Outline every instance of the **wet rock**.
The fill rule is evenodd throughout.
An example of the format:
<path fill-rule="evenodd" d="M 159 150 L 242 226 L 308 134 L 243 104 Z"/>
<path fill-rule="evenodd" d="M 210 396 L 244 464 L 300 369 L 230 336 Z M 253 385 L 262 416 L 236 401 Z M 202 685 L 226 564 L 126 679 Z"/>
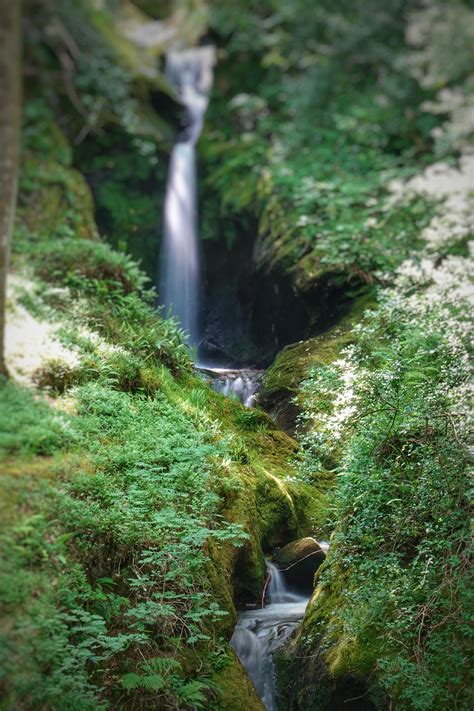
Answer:
<path fill-rule="evenodd" d="M 275 553 L 273 561 L 284 575 L 286 581 L 289 587 L 298 592 L 312 594 L 314 575 L 326 557 L 323 549 L 319 543 L 312 537 L 305 537 L 291 542 Z"/>

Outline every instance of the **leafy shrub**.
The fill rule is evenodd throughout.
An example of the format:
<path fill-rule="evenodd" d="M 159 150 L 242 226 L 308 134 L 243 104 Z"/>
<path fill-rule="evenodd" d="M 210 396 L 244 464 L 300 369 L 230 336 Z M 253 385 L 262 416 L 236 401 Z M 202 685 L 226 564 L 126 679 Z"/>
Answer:
<path fill-rule="evenodd" d="M 36 370 L 32 377 L 33 382 L 40 388 L 56 395 L 61 394 L 74 385 L 84 380 L 84 374 L 80 368 L 74 367 L 60 359 L 51 359 L 40 368 Z"/>
<path fill-rule="evenodd" d="M 202 149 L 206 159 L 203 237 L 215 239 L 233 233 L 235 223 L 257 221 L 259 234 L 256 255 L 259 266 L 265 269 L 280 268 L 294 275 L 297 285 L 304 290 L 324 274 L 338 275 L 339 280 L 373 281 L 382 272 L 393 271 L 408 253 L 419 246 L 419 232 L 430 218 L 430 204 L 419 197 L 402 207 L 391 204 L 387 190 L 390 179 L 407 175 L 432 157 L 432 130 L 440 120 L 425 110 L 424 103 L 431 93 L 415 81 L 402 58 L 407 51 L 404 34 L 408 4 L 399 0 L 386 2 L 382 11 L 378 2 L 320 3 L 315 7 L 305 0 L 294 2 L 279 0 L 271 6 L 250 4 L 237 10 L 226 3 L 211 10 L 211 22 L 227 41 L 227 58 L 219 66 L 227 92 L 218 91 L 211 103 Z M 225 125 L 221 119 L 223 113 L 230 118 Z M 261 32 L 265 42 L 254 39 Z"/>
<path fill-rule="evenodd" d="M 28 604 L 24 611 L 18 607 L 18 596 L 7 586 L 0 591 L 3 601 L 9 605 L 20 631 L 24 623 L 34 634 L 5 635 L 2 663 L 6 673 L 5 694 L 15 699 L 22 697 L 29 705 L 53 704 L 56 698 L 66 698 L 71 708 L 84 709 L 101 708 L 104 689 L 115 704 L 124 691 L 109 689 L 105 676 L 116 668 L 129 695 L 138 702 L 149 697 L 165 708 L 203 708 L 214 688 L 208 677 L 212 671 L 213 629 L 228 614 L 216 604 L 206 571 L 209 539 L 238 546 L 247 538 L 239 525 L 225 523 L 220 516 L 219 473 L 215 467 L 226 451 L 226 443 L 215 441 L 213 433 L 199 431 L 188 416 L 161 392 L 154 399 L 114 389 L 122 383 L 105 378 L 76 387 L 77 415 L 67 420 L 71 434 L 69 443 L 79 456 L 61 480 L 36 484 L 34 497 L 30 497 L 31 521 L 0 533 L 5 542 L 5 583 L 12 572 L 25 582 L 21 600 Z M 0 410 L 8 426 L 1 446 L 9 451 L 22 451 L 49 452 L 66 442 L 55 429 L 61 418 L 24 391 L 7 385 L 0 393 L 7 407 Z M 184 671 L 176 658 L 183 646 L 198 651 L 202 669 L 199 675 Z M 13 665 L 17 655 L 28 657 L 28 666 L 21 674 Z M 32 606 L 30 597 L 39 584 L 48 591 Z M 147 662 L 135 661 L 145 652 Z M 164 657 L 171 661 L 165 669 Z"/>

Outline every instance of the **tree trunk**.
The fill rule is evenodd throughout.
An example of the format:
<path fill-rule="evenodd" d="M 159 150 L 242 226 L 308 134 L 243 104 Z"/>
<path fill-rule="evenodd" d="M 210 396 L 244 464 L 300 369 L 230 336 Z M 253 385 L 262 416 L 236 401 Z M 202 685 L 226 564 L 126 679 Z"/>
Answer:
<path fill-rule="evenodd" d="M 5 337 L 6 285 L 9 262 L 11 237 L 16 205 L 18 176 L 21 103 L 21 0 L 0 0 L 0 374 L 7 375 L 4 341 Z"/>

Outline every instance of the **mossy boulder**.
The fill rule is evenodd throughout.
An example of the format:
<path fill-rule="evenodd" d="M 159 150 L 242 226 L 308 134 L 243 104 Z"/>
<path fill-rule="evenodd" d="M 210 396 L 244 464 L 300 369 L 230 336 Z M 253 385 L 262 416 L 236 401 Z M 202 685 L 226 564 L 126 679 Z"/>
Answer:
<path fill-rule="evenodd" d="M 381 711 L 387 707 L 383 702 L 379 704 L 377 700 L 372 700 L 363 681 L 351 675 L 338 679 L 331 678 L 324 660 L 319 639 L 312 639 L 311 653 L 307 648 L 304 657 L 299 657 L 301 649 L 296 640 L 293 638 L 275 652 L 274 659 L 277 676 L 277 696 L 280 708 L 286 708 L 297 711 Z"/>
<path fill-rule="evenodd" d="M 291 542 L 275 553 L 273 560 L 282 572 L 288 586 L 296 590 L 310 594 L 313 592 L 313 581 L 316 572 L 325 559 L 325 553 L 317 541 L 311 537 L 306 537 Z"/>
<path fill-rule="evenodd" d="M 314 365 L 328 365 L 337 359 L 342 349 L 354 341 L 353 326 L 360 318 L 363 311 L 371 306 L 373 300 L 371 296 L 363 296 L 353 303 L 347 315 L 337 324 L 325 332 L 315 337 L 286 346 L 277 356 L 272 364 L 263 377 L 262 384 L 258 397 L 258 402 L 272 417 L 280 427 L 290 434 L 295 434 L 297 417 L 301 409 L 301 400 L 300 387 L 310 367 Z"/>
<path fill-rule="evenodd" d="M 387 707 L 385 697 L 376 686 L 371 686 L 375 662 L 373 646 L 368 639 L 362 648 L 353 637 L 343 633 L 342 624 L 337 613 L 347 592 L 349 578 L 348 571 L 339 569 L 338 574 L 332 577 L 331 581 L 321 579 L 320 572 L 316 573 L 316 586 L 297 634 L 283 647 L 278 651 L 277 662 L 279 677 L 288 683 L 280 683 L 280 695 L 287 707 L 295 711 L 342 711 L 350 708 L 356 711 L 381 711 Z"/>
<path fill-rule="evenodd" d="M 98 239 L 98 233 L 94 218 L 94 209 L 91 191 L 83 176 L 74 169 L 51 161 L 46 161 L 28 157 L 25 161 L 24 173 L 21 182 L 22 195 L 29 197 L 27 202 L 25 198 L 19 208 L 18 218 L 29 232 L 37 239 L 48 239 L 52 236 L 74 236 L 89 239 Z"/>
<path fill-rule="evenodd" d="M 276 552 L 273 559 L 277 566 L 281 569 L 292 567 L 308 557 L 319 557 L 321 561 L 325 558 L 325 554 L 319 543 L 313 537 L 306 537 L 291 542 Z"/>
<path fill-rule="evenodd" d="M 259 602 L 265 575 L 265 555 L 270 555 L 276 547 L 281 547 L 292 541 L 320 530 L 324 514 L 324 495 L 320 488 L 300 480 L 297 475 L 297 468 L 299 447 L 295 440 L 277 429 L 269 417 L 261 411 L 247 409 L 209 389 L 207 406 L 212 419 L 218 418 L 230 439 L 232 460 L 223 469 L 216 488 L 223 500 L 221 515 L 228 521 L 242 526 L 248 537 L 240 548 L 222 542 L 209 544 L 212 562 L 208 574 L 214 591 L 222 607 L 230 611 L 227 628 L 232 627 L 235 611 L 234 605 L 241 607 L 250 602 Z"/>
<path fill-rule="evenodd" d="M 217 684 L 220 690 L 219 700 L 210 707 L 213 711 L 265 711 L 265 707 L 258 695 L 251 681 L 234 652 L 229 648 L 228 652 L 227 663 L 224 668 L 213 677 L 213 681 Z"/>

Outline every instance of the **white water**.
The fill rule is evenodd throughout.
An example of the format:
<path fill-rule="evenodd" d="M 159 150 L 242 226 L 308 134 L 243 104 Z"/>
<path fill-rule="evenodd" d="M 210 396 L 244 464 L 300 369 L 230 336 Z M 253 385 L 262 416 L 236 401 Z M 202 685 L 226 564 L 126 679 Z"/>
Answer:
<path fill-rule="evenodd" d="M 253 407 L 261 380 L 264 371 L 249 369 L 240 369 L 236 370 L 199 365 L 199 370 L 208 378 L 212 388 L 226 396 L 239 400 L 245 407 Z"/>
<path fill-rule="evenodd" d="M 267 561 L 267 571 L 271 576 L 267 587 L 264 608 L 240 613 L 231 642 L 232 647 L 240 659 L 268 711 L 277 711 L 275 695 L 275 674 L 272 656 L 274 651 L 286 641 L 297 627 L 304 614 L 309 598 L 294 593 L 288 590 L 282 573 L 272 564 Z"/>
<path fill-rule="evenodd" d="M 197 225 L 196 176 L 196 144 L 202 129 L 210 89 L 212 85 L 212 70 L 215 59 L 215 50 L 209 46 L 188 50 L 170 52 L 167 58 L 166 74 L 186 109 L 188 122 L 185 132 L 172 151 L 169 168 L 164 209 L 164 239 L 161 264 L 161 296 L 166 312 L 174 314 L 187 334 L 191 344 L 197 344 L 199 335 L 198 318 L 201 274 L 198 231 Z"/>

